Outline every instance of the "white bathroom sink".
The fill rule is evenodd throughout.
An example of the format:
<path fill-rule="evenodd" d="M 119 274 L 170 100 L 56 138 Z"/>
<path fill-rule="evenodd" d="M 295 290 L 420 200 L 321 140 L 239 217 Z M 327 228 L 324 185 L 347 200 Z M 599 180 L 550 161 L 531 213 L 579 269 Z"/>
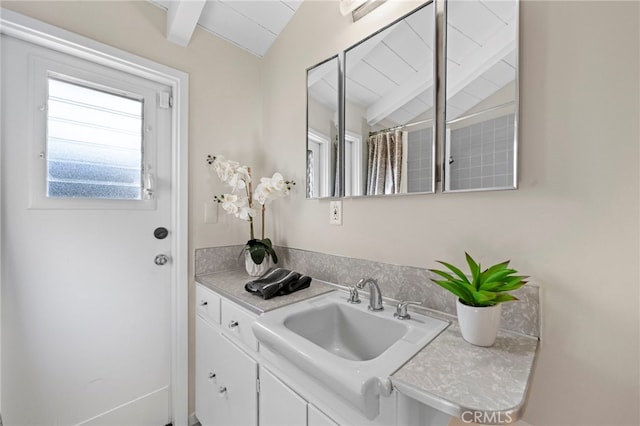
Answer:
<path fill-rule="evenodd" d="M 393 317 L 395 306 L 385 305 L 385 310 L 373 312 L 368 310 L 366 297 L 361 304 L 347 304 L 347 293 L 336 291 L 265 313 L 254 323 L 253 330 L 261 345 L 340 395 L 359 409 L 367 418 L 374 419 L 379 411 L 379 395 L 389 396 L 392 389 L 389 377 L 448 326 L 449 322 L 413 313 L 410 320 L 399 320 Z"/>
<path fill-rule="evenodd" d="M 357 361 L 365 361 L 373 359 L 379 356 L 407 333 L 407 326 L 401 321 L 390 321 L 384 316 L 353 308 L 339 300 L 313 309 L 308 309 L 288 316 L 283 323 L 285 327 L 327 351 L 345 359 Z"/>

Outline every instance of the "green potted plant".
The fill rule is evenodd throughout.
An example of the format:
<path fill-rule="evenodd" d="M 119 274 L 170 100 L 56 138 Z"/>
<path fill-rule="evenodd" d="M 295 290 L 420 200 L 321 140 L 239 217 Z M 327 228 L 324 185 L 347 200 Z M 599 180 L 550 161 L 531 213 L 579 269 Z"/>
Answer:
<path fill-rule="evenodd" d="M 221 204 L 222 208 L 228 213 L 249 223 L 249 239 L 243 249 L 245 256 L 245 267 L 248 274 L 252 276 L 259 276 L 265 273 L 273 264 L 279 261 L 270 239 L 265 237 L 265 220 L 266 206 L 275 199 L 287 196 L 295 184 L 293 180 L 285 180 L 281 174 L 276 172 L 271 178 L 262 177 L 254 192 L 251 171 L 249 167 L 241 165 L 237 162 L 225 159 L 222 155 L 208 155 L 206 160 L 215 172 L 220 180 L 231 187 L 231 192 L 214 196 L 214 201 Z M 260 205 L 261 215 L 261 239 L 255 238 L 254 225 L 254 216 L 256 216 L 256 204 Z"/>
<path fill-rule="evenodd" d="M 437 275 L 443 279 L 433 279 L 432 281 L 457 296 L 457 315 L 462 335 L 465 340 L 475 345 L 482 346 L 491 346 L 496 338 L 500 320 L 501 302 L 519 300 L 508 292 L 519 288 L 526 284 L 528 276 L 517 275 L 517 271 L 508 267 L 510 261 L 505 261 L 491 266 L 485 270 L 465 251 L 465 256 L 470 272 L 470 276 L 466 275 L 462 270 L 453 265 L 443 261 L 437 261 L 448 268 L 449 272 L 430 268 L 431 272 Z"/>

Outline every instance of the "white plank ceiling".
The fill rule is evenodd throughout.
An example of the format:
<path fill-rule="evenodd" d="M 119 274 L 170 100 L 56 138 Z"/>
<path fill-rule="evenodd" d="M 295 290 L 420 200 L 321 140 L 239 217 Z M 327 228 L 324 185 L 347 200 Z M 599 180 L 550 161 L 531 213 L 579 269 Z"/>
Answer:
<path fill-rule="evenodd" d="M 154 4 L 166 10 L 168 15 L 167 32 L 170 40 L 182 45 L 187 45 L 196 24 L 219 37 L 259 57 L 263 57 L 297 10 L 303 0 L 149 0 Z M 199 2 L 199 12 L 193 12 Z M 176 32 L 171 30 L 177 28 Z"/>
<path fill-rule="evenodd" d="M 347 101 L 365 110 L 367 123 L 372 126 L 381 126 L 405 124 L 424 117 L 433 107 L 433 43 L 434 31 L 433 4 L 429 4 L 405 19 L 348 51 L 346 58 L 346 93 Z M 455 119 L 515 80 L 516 71 L 516 2 L 512 0 L 449 0 L 447 23 L 447 120 Z M 264 56 L 296 11 L 302 0 L 149 0 L 167 11 L 167 35 L 170 40 L 187 46 L 196 25 L 260 57 Z M 335 66 L 328 64 L 310 80 L 310 94 L 320 102 L 334 109 L 337 96 L 337 72 Z"/>

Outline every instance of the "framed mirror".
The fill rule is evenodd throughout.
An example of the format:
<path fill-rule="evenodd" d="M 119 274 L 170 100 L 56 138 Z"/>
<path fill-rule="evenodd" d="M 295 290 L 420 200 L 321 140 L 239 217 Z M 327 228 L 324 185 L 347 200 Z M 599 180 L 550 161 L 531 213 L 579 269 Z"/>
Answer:
<path fill-rule="evenodd" d="M 518 64 L 518 27 L 519 5 L 517 0 L 492 1 L 470 0 L 447 1 L 446 24 L 446 100 L 445 113 L 446 119 L 443 163 L 444 167 L 443 191 L 450 192 L 506 189 L 515 189 L 517 185 Z"/>
<path fill-rule="evenodd" d="M 434 2 L 428 2 L 423 6 L 345 51 L 344 68 L 345 135 L 344 140 L 344 196 L 372 196 L 434 192 L 434 152 L 434 41 L 435 31 Z"/>
<path fill-rule="evenodd" d="M 307 139 L 306 162 L 306 198 L 322 198 L 340 196 L 336 183 L 338 149 L 339 119 L 339 68 L 338 55 L 307 69 Z"/>

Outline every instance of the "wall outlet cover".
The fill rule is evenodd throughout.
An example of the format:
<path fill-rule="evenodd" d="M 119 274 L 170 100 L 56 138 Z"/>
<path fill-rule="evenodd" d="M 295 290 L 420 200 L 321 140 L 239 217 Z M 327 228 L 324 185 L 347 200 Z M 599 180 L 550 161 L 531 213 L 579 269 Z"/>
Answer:
<path fill-rule="evenodd" d="M 342 225 L 342 200 L 336 201 L 330 201 L 330 218 L 329 223 L 333 225 Z"/>

